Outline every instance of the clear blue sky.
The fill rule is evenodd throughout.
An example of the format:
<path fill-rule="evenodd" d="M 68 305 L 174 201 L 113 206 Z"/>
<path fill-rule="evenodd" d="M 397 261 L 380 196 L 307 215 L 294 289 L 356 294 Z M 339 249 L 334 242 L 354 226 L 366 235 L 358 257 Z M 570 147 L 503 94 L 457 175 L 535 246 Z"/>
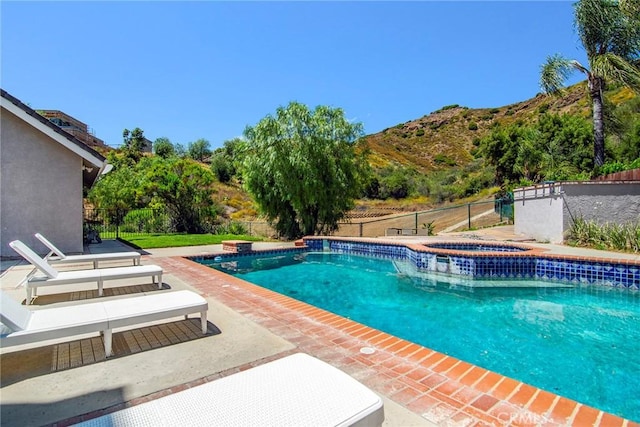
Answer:
<path fill-rule="evenodd" d="M 362 122 L 368 134 L 423 116 L 446 105 L 457 104 L 474 108 L 497 107 L 531 98 L 539 92 L 539 70 L 547 55 L 558 53 L 587 62 L 573 25 L 573 1 L 418 2 L 24 2 L 1 1 L 1 87 L 35 109 L 59 109 L 88 124 L 98 136 L 112 146 L 122 145 L 122 129 L 140 127 L 151 141 L 163 136 L 184 145 L 203 137 L 211 142 L 212 149 L 243 133 L 244 128 L 294 100 L 311 106 L 324 105 L 343 108 L 348 119 Z"/>

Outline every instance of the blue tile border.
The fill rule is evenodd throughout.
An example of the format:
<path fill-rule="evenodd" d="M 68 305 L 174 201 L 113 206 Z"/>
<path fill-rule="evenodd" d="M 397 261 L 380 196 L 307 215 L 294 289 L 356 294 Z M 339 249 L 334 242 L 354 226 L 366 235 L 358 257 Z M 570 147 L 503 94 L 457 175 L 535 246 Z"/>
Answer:
<path fill-rule="evenodd" d="M 413 245 L 370 242 L 344 239 L 320 238 L 304 238 L 305 247 L 258 250 L 246 253 L 223 253 L 193 256 L 188 258 L 197 262 L 205 262 L 212 259 L 221 260 L 248 257 L 256 257 L 286 253 L 298 253 L 312 251 L 330 251 L 335 253 L 354 254 L 397 260 L 409 260 L 418 270 L 463 276 L 470 279 L 533 279 L 580 285 L 597 285 L 636 290 L 640 290 L 640 264 L 611 260 L 579 260 L 567 257 L 524 252 L 520 245 L 518 252 L 505 250 L 493 256 L 491 252 L 460 254 L 460 245 L 442 243 L 439 248 L 447 249 L 454 248 L 459 251 L 448 254 L 438 253 L 438 248 L 431 244 L 417 248 Z M 499 245 L 508 249 L 509 245 Z"/>
<path fill-rule="evenodd" d="M 597 285 L 640 290 L 640 264 L 611 260 L 578 260 L 568 257 L 544 255 L 539 253 L 526 253 L 533 248 L 515 244 L 440 242 L 433 242 L 418 250 L 400 244 L 365 242 L 356 240 L 323 238 L 305 238 L 304 242 L 311 249 L 322 250 L 327 241 L 332 252 L 361 254 L 402 260 L 408 258 L 419 270 L 459 275 L 475 279 L 531 279 L 546 280 L 563 283 Z M 483 252 L 464 254 L 458 253 L 466 247 L 471 250 L 476 249 L 479 245 L 490 252 Z M 438 249 L 448 249 L 455 250 L 454 254 L 446 254 L 438 253 Z M 494 256 L 492 252 L 500 252 Z"/>

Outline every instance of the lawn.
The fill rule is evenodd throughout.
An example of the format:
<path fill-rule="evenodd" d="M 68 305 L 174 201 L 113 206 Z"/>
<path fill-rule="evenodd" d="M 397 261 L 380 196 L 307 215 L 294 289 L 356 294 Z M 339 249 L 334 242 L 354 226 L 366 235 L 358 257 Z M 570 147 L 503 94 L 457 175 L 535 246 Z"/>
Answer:
<path fill-rule="evenodd" d="M 236 240 L 259 241 L 265 240 L 263 238 L 254 236 L 225 234 L 220 235 L 206 234 L 148 234 L 144 235 L 127 237 L 121 239 L 131 244 L 142 249 L 147 249 L 173 247 L 193 246 L 217 244 L 221 244 L 223 240 Z"/>

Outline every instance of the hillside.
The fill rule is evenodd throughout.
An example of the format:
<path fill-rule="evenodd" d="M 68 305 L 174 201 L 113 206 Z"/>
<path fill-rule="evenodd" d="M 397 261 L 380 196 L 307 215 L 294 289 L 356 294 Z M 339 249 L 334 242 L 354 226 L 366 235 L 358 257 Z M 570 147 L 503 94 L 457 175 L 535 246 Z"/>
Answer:
<path fill-rule="evenodd" d="M 465 165 L 473 159 L 470 153 L 473 140 L 487 135 L 495 123 L 507 124 L 520 120 L 525 123 L 533 123 L 542 112 L 579 114 L 590 118 L 590 103 L 586 91 L 586 81 L 570 87 L 559 97 L 540 94 L 531 99 L 505 106 L 490 108 L 471 109 L 456 104 L 444 107 L 423 117 L 405 122 L 364 138 L 364 144 L 370 152 L 369 160 L 373 167 L 380 168 L 392 165 L 413 166 L 420 172 L 424 173 L 435 170 L 445 169 L 453 165 Z M 618 104 L 634 97 L 633 92 L 626 88 L 619 88 L 609 91 L 607 97 L 611 103 Z"/>

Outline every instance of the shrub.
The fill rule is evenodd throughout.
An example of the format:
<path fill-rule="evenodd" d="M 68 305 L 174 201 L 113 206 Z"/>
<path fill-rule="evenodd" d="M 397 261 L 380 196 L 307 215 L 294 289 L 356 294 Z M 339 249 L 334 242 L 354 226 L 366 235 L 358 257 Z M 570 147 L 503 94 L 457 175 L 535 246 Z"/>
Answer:
<path fill-rule="evenodd" d="M 452 159 L 441 153 L 437 154 L 434 158 L 435 163 L 440 164 L 445 164 L 449 166 L 455 166 L 457 162 L 453 159 Z"/>
<path fill-rule="evenodd" d="M 567 240 L 571 245 L 594 247 L 598 249 L 604 249 L 626 251 L 636 253 L 640 252 L 640 222 L 620 224 L 614 223 L 608 223 L 601 225 L 597 224 L 593 221 L 587 221 L 582 218 L 577 218 L 572 225 L 567 236 Z"/>
<path fill-rule="evenodd" d="M 166 232 L 170 231 L 169 218 L 164 210 L 150 209 L 136 209 L 128 212 L 124 217 L 120 229 L 122 232 L 137 233 L 151 233 Z"/>
<path fill-rule="evenodd" d="M 472 121 L 472 122 L 469 123 L 468 128 L 470 130 L 474 131 L 478 129 L 478 127 L 477 123 L 476 123 Z"/>
<path fill-rule="evenodd" d="M 240 222 L 236 221 L 231 221 L 226 224 L 221 224 L 216 227 L 215 232 L 217 234 L 248 235 L 248 231 L 246 225 Z"/>
<path fill-rule="evenodd" d="M 491 114 L 496 114 L 500 112 L 500 109 L 498 108 L 492 108 L 490 111 Z"/>
<path fill-rule="evenodd" d="M 543 114 L 547 112 L 549 110 L 550 106 L 550 105 L 546 103 L 542 103 L 538 108 L 537 111 L 539 114 Z"/>
<path fill-rule="evenodd" d="M 424 129 L 418 129 L 416 133 L 416 136 L 421 137 L 419 136 L 424 136 L 425 132 Z"/>

